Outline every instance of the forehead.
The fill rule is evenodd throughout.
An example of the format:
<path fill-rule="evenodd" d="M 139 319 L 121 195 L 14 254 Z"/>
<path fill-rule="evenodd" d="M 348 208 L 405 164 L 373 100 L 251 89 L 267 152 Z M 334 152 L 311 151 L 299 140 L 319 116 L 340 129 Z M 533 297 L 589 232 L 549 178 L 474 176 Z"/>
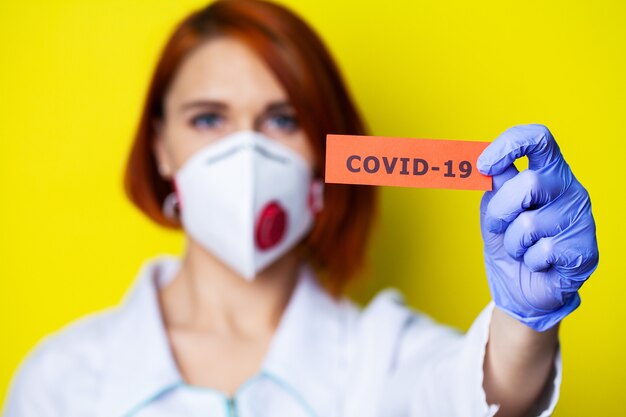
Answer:
<path fill-rule="evenodd" d="M 166 102 L 175 105 L 185 101 L 197 99 L 207 99 L 224 101 L 231 104 L 252 105 L 256 104 L 263 105 L 268 101 L 285 100 L 287 97 L 283 87 L 267 65 L 258 57 L 256 53 L 242 42 L 230 37 L 221 37 L 204 42 L 191 52 L 182 62 L 167 93 Z"/>

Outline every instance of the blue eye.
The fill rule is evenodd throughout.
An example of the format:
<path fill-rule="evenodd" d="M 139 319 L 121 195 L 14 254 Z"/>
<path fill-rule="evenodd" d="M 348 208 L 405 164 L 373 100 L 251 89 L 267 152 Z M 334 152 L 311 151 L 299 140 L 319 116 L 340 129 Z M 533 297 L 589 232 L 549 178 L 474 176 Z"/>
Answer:
<path fill-rule="evenodd" d="M 223 117 L 216 113 L 204 113 L 206 114 L 201 114 L 192 118 L 191 122 L 194 127 L 201 129 L 210 129 L 218 127 L 223 121 Z"/>
<path fill-rule="evenodd" d="M 271 116 L 268 121 L 272 129 L 276 129 L 284 131 L 288 131 L 290 132 L 296 130 L 298 127 L 298 123 L 296 117 L 292 115 L 282 114 L 284 115 L 279 115 Z"/>

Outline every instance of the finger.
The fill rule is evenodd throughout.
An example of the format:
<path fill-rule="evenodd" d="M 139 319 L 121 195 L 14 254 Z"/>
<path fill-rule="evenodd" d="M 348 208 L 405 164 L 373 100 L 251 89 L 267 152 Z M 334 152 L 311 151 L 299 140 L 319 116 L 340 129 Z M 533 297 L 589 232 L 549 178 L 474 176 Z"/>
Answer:
<path fill-rule="evenodd" d="M 477 166 L 480 172 L 486 175 L 496 175 L 502 172 L 517 159 L 523 156 L 528 156 L 529 162 L 529 169 L 534 170 L 555 162 L 562 159 L 559 147 L 547 127 L 537 124 L 515 126 L 507 130 L 497 138 L 482 152 L 477 161 Z"/>
<path fill-rule="evenodd" d="M 523 211 L 511 222 L 504 233 L 503 245 L 505 249 L 510 256 L 518 260 L 522 255 L 541 238 L 555 236 L 568 227 L 570 221 L 570 217 L 560 215 L 562 211 L 554 207 L 549 206 L 536 210 Z"/>
<path fill-rule="evenodd" d="M 515 166 L 511 165 L 509 168 L 502 173 L 492 177 L 492 191 L 485 192 L 481 200 L 480 209 L 481 216 L 485 215 L 487 210 L 488 204 L 495 194 L 507 181 L 516 176 L 519 172 Z"/>
<path fill-rule="evenodd" d="M 492 194 L 495 194 L 500 189 L 504 186 L 504 184 L 520 173 L 514 165 L 511 165 L 501 173 L 493 176 L 492 179 Z"/>
<path fill-rule="evenodd" d="M 503 244 L 508 254 L 516 259 L 520 257 L 541 238 L 555 236 L 567 229 L 567 233 L 571 235 L 576 227 L 569 229 L 572 223 L 580 221 L 585 215 L 592 219 L 589 197 L 586 192 L 561 196 L 550 203 L 538 208 L 521 212 L 508 226 L 504 233 Z"/>
<path fill-rule="evenodd" d="M 529 170 L 525 170 L 506 182 L 495 194 L 489 203 L 486 213 L 485 222 L 488 229 L 494 233 L 500 233 L 504 232 L 510 223 L 522 212 L 530 208 L 535 208 L 540 207 L 557 198 L 563 192 L 563 187 L 560 176 L 542 175 L 535 171 Z"/>
<path fill-rule="evenodd" d="M 571 280 L 571 285 L 576 285 L 577 280 L 581 285 L 597 267 L 599 258 L 595 230 L 595 224 L 591 216 L 584 216 L 580 220 L 557 235 L 552 237 L 545 237 L 540 239 L 524 253 L 524 262 L 532 272 L 544 271 L 552 267 L 562 276 Z"/>

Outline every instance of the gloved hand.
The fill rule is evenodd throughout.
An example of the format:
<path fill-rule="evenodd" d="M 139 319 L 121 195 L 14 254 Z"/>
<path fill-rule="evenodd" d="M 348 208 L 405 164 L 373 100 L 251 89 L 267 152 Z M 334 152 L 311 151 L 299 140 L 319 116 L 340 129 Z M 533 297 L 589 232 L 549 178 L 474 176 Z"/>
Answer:
<path fill-rule="evenodd" d="M 550 131 L 543 125 L 522 125 L 507 130 L 485 149 L 478 159 L 477 167 L 481 173 L 493 176 L 493 190 L 484 194 L 480 205 L 481 229 L 488 282 L 495 304 L 510 315 L 538 331 L 543 331 L 552 327 L 580 305 L 578 290 L 597 267 L 599 257 L 593 217 L 588 193 L 573 175 Z M 519 173 L 512 162 L 523 156 L 528 156 L 529 168 Z"/>

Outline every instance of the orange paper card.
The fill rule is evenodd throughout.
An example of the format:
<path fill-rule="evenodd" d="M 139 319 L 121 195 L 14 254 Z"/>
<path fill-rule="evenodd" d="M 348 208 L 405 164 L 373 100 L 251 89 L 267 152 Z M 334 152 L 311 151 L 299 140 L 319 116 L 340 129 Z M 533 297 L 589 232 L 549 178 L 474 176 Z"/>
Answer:
<path fill-rule="evenodd" d="M 492 190 L 491 177 L 481 174 L 476 167 L 477 158 L 490 143 L 486 142 L 400 138 L 372 136 L 338 135 L 331 134 L 327 136 L 325 183 L 333 183 L 413 187 L 476 190 Z"/>

